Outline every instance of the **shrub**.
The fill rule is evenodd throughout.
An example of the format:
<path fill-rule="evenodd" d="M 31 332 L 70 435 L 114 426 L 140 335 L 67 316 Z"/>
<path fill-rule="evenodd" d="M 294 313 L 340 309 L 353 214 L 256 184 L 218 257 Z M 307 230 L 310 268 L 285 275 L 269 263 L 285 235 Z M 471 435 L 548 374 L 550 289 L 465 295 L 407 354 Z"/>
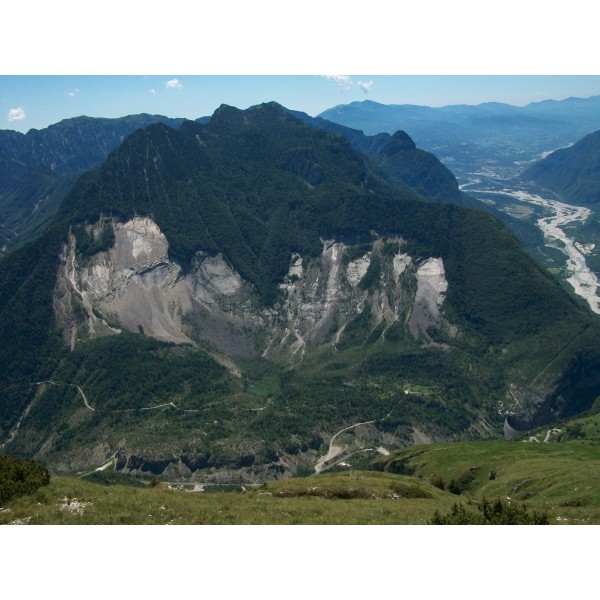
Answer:
<path fill-rule="evenodd" d="M 432 474 L 429 478 L 429 483 L 435 487 L 436 487 L 441 490 L 445 490 L 445 482 L 443 478 L 439 475 L 435 474 Z"/>
<path fill-rule="evenodd" d="M 437 509 L 429 523 L 437 525 L 548 525 L 547 513 L 534 511 L 532 515 L 528 513 L 526 505 L 518 503 L 511 503 L 498 499 L 492 502 L 484 498 L 477 505 L 478 513 L 470 511 L 462 504 L 454 504 L 449 514 L 442 516 Z"/>
<path fill-rule="evenodd" d="M 0 503 L 3 503 L 17 496 L 33 493 L 39 488 L 49 483 L 50 479 L 49 471 L 44 467 L 32 461 L 23 461 L 17 458 L 0 455 Z"/>
<path fill-rule="evenodd" d="M 456 495 L 459 495 L 471 488 L 473 483 L 475 479 L 475 476 L 480 467 L 471 467 L 470 470 L 465 472 L 458 477 L 458 479 L 453 479 L 449 482 L 447 490 Z"/>
<path fill-rule="evenodd" d="M 403 498 L 432 498 L 432 494 L 428 490 L 424 489 L 417 485 L 408 483 L 398 482 L 394 482 L 391 486 L 392 492 L 397 495 Z"/>

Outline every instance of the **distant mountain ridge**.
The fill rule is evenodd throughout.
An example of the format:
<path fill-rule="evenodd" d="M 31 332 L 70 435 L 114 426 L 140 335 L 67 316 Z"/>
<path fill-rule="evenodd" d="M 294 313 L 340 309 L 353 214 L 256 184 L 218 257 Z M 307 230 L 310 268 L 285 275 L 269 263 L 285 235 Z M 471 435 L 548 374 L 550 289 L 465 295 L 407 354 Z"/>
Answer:
<path fill-rule="evenodd" d="M 17 247 L 40 233 L 55 212 L 79 173 L 99 165 L 126 137 L 136 129 L 158 122 L 179 126 L 184 119 L 171 119 L 158 115 L 139 114 L 115 119 L 82 116 L 64 120 L 41 130 L 33 129 L 24 134 L 8 130 L 0 130 L 0 249 Z"/>
<path fill-rule="evenodd" d="M 180 125 L 184 119 L 173 119 L 159 115 L 139 114 L 116 118 L 105 118 L 81 116 L 63 120 L 42 130 L 32 129 L 25 134 L 7 130 L 0 130 L 0 160 L 12 160 L 27 166 L 43 166 L 58 174 L 70 173 L 87 170 L 97 165 L 131 133 L 136 129 L 145 127 L 153 123 L 160 122 L 176 127 Z M 0 181 L 0 190 L 5 188 Z"/>
<path fill-rule="evenodd" d="M 383 132 L 392 133 L 398 130 L 406 131 L 420 148 L 433 153 L 459 177 L 494 167 L 509 175 L 513 176 L 519 162 L 534 159 L 542 152 L 565 146 L 600 128 L 600 95 L 587 98 L 570 98 L 558 101 L 548 100 L 521 107 L 498 103 L 433 107 L 394 104 L 386 105 L 369 100 L 336 106 L 321 113 L 319 117 L 374 135 Z"/>
<path fill-rule="evenodd" d="M 398 185 L 405 185 L 428 197 L 444 202 L 468 206 L 475 206 L 475 201 L 459 190 L 456 179 L 449 169 L 430 153 L 417 148 L 410 136 L 403 131 L 395 131 L 393 137 L 386 133 L 367 135 L 360 130 L 347 127 L 321 117 L 314 118 L 300 111 L 289 111 L 293 115 L 309 124 L 343 136 L 348 140 L 353 148 L 367 155 L 388 179 Z"/>
<path fill-rule="evenodd" d="M 361 130 L 370 136 L 384 131 L 391 133 L 399 129 L 405 130 L 418 143 L 425 134 L 433 134 L 432 128 L 433 123 L 447 134 L 457 134 L 461 129 L 468 128 L 471 134 L 476 134 L 475 127 L 482 126 L 479 137 L 484 138 L 490 129 L 509 126 L 521 126 L 529 119 L 533 125 L 542 126 L 552 123 L 556 127 L 562 128 L 577 118 L 576 130 L 587 130 L 598 129 L 594 124 L 600 123 L 600 96 L 593 96 L 589 98 L 570 98 L 558 101 L 548 100 L 529 104 L 521 107 L 503 103 L 491 102 L 474 105 L 451 105 L 439 107 L 433 107 L 405 104 L 383 104 L 370 100 L 358 101 L 330 108 L 320 113 L 319 117 Z"/>

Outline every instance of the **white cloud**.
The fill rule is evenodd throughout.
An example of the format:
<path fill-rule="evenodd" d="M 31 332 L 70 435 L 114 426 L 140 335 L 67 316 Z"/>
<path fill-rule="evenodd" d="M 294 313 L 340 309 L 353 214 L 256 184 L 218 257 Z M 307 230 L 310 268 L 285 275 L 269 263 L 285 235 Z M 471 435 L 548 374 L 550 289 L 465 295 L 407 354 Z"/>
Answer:
<path fill-rule="evenodd" d="M 17 121 L 21 121 L 25 120 L 26 116 L 26 112 L 25 111 L 22 107 L 17 107 L 19 108 L 14 108 L 9 110 L 8 117 L 8 121 L 10 122 Z"/>
<path fill-rule="evenodd" d="M 149 90 L 149 93 L 152 95 L 156 95 L 157 93 L 156 89 L 153 88 Z"/>
<path fill-rule="evenodd" d="M 373 83 L 372 79 L 371 81 L 367 82 L 358 81 L 355 85 L 362 89 L 365 93 L 368 93 Z"/>
<path fill-rule="evenodd" d="M 166 82 L 166 89 L 182 89 L 183 85 L 179 82 L 179 80 L 175 78 L 170 80 Z"/>
<path fill-rule="evenodd" d="M 340 86 L 341 91 L 345 91 L 349 90 L 353 87 L 357 87 L 363 90 L 364 93 L 368 93 L 370 89 L 373 84 L 373 80 L 366 82 L 360 81 L 354 82 L 350 76 L 346 75 L 325 75 L 324 77 L 329 80 L 333 81 Z"/>
<path fill-rule="evenodd" d="M 79 89 L 75 89 L 68 92 L 67 93 L 68 96 L 70 97 L 74 97 L 78 94 L 80 90 Z"/>
<path fill-rule="evenodd" d="M 335 82 L 339 85 L 342 90 L 348 90 L 353 84 L 350 76 L 344 75 L 326 75 L 325 78 L 331 80 Z"/>

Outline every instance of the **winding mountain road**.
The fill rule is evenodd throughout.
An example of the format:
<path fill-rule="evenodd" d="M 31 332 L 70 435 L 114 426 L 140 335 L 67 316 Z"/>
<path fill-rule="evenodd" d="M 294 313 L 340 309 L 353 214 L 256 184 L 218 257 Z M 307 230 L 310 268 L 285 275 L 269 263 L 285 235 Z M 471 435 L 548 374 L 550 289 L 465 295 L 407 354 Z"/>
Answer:
<path fill-rule="evenodd" d="M 77 388 L 83 400 L 85 407 L 92 411 L 97 410 L 89 404 L 87 399 L 81 387 L 75 384 L 71 384 L 63 382 L 57 382 L 50 380 L 45 380 L 47 381 L 36 382 L 36 385 L 48 384 L 57 385 L 64 385 Z"/>
<path fill-rule="evenodd" d="M 0 446 L 0 450 L 4 449 L 5 446 L 14 440 L 23 420 L 28 414 L 35 400 L 35 397 L 27 406 L 21 415 L 14 427 L 9 433 L 7 438 Z M 78 386 L 74 384 L 69 384 L 61 382 L 55 382 L 51 380 L 36 382 L 35 385 L 49 384 L 54 385 L 65 385 L 77 388 L 83 399 L 84 404 L 89 410 L 94 411 L 96 410 L 89 404 L 86 397 L 82 389 Z"/>
<path fill-rule="evenodd" d="M 344 447 L 340 446 L 335 446 L 334 441 L 340 434 L 344 432 L 362 425 L 370 424 L 376 422 L 376 420 L 370 420 L 372 421 L 363 422 L 352 425 L 345 428 L 337 432 L 331 439 L 329 445 L 329 450 L 327 454 L 319 460 L 315 466 L 315 473 L 321 473 L 325 467 L 325 463 L 331 460 L 344 451 Z"/>

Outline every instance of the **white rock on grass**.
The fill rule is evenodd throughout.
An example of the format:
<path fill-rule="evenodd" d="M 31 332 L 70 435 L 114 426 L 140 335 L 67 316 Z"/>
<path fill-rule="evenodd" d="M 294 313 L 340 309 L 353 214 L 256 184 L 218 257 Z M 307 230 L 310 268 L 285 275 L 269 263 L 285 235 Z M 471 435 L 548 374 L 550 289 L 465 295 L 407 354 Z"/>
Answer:
<path fill-rule="evenodd" d="M 93 504 L 90 502 L 80 502 L 75 498 L 70 498 L 64 497 L 60 506 L 60 511 L 68 511 L 77 514 L 82 515 L 85 508 Z"/>

